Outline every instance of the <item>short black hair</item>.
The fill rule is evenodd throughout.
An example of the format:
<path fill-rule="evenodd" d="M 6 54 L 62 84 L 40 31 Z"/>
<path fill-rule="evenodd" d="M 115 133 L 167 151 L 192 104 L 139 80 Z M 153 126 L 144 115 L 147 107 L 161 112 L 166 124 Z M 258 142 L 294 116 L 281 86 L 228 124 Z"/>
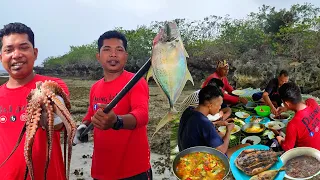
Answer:
<path fill-rule="evenodd" d="M 223 81 L 219 79 L 215 78 L 213 78 L 208 82 L 207 87 L 209 85 L 213 86 L 217 86 L 218 88 L 222 88 L 224 85 Z"/>
<path fill-rule="evenodd" d="M 288 77 L 289 74 L 288 71 L 284 70 L 281 70 L 279 74 L 279 78 L 282 74 L 283 75 L 286 77 Z"/>
<path fill-rule="evenodd" d="M 22 23 L 16 22 L 12 23 L 10 23 L 6 25 L 4 25 L 4 28 L 0 30 L 0 48 L 2 48 L 2 40 L 4 36 L 7 36 L 14 33 L 22 34 L 26 34 L 28 35 L 28 39 L 34 47 L 35 46 L 34 39 L 34 34 L 30 27 L 29 27 Z"/>
<path fill-rule="evenodd" d="M 108 31 L 101 35 L 98 40 L 98 50 L 99 52 L 103 44 L 103 41 L 106 39 L 116 38 L 122 40 L 123 44 L 124 47 L 127 52 L 127 40 L 125 36 L 125 35 L 120 32 L 115 30 L 110 30 L 112 31 Z"/>
<path fill-rule="evenodd" d="M 284 84 L 279 88 L 279 92 L 280 98 L 284 101 L 289 101 L 293 103 L 294 104 L 296 104 L 302 101 L 301 91 L 299 87 L 293 82 L 289 82 Z"/>
<path fill-rule="evenodd" d="M 199 93 L 199 104 L 204 105 L 205 101 L 209 101 L 215 98 L 218 98 L 219 96 L 223 97 L 223 93 L 222 92 L 217 86 L 213 86 L 209 85 L 210 86 L 206 86 L 201 89 Z"/>

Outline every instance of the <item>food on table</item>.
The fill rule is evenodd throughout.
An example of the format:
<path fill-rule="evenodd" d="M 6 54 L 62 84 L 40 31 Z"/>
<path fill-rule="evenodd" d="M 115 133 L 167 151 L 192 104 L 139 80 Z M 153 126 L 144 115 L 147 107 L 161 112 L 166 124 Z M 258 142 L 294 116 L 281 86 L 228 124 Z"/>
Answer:
<path fill-rule="evenodd" d="M 287 115 L 283 115 L 285 114 L 281 115 L 282 114 L 278 115 L 274 116 L 274 119 L 286 119 L 290 117 Z"/>
<path fill-rule="evenodd" d="M 261 106 L 260 111 L 260 112 L 264 112 L 264 111 Z"/>
<path fill-rule="evenodd" d="M 263 134 L 261 135 L 263 136 L 267 136 L 269 132 L 270 133 L 272 131 L 269 130 L 265 130 Z"/>
<path fill-rule="evenodd" d="M 285 170 L 281 168 L 282 169 L 274 170 L 268 170 L 260 173 L 256 175 L 251 177 L 250 180 L 273 180 L 277 175 L 280 170 Z"/>
<path fill-rule="evenodd" d="M 264 129 L 259 125 L 261 124 L 253 124 L 253 125 L 245 129 L 245 132 L 250 133 L 259 133 L 263 131 Z"/>
<path fill-rule="evenodd" d="M 248 150 L 243 150 L 236 159 L 235 162 L 236 167 L 238 168 L 246 174 L 250 176 L 253 176 L 258 174 L 269 169 L 270 167 L 278 161 L 278 155 L 282 154 L 282 152 L 275 152 L 271 150 L 264 150 L 246 149 Z"/>
<path fill-rule="evenodd" d="M 176 170 L 178 177 L 183 180 L 203 179 L 223 179 L 226 173 L 226 168 L 223 163 L 223 161 L 216 156 L 205 152 L 194 152 L 181 157 L 177 165 Z"/>
<path fill-rule="evenodd" d="M 268 128 L 273 129 L 280 129 L 281 127 L 279 124 L 275 123 L 269 123 L 268 126 Z"/>
<path fill-rule="evenodd" d="M 304 178 L 309 177 L 315 174 L 320 171 L 320 161 L 318 160 L 314 157 L 306 155 L 302 155 L 302 156 L 295 157 L 286 162 L 285 166 L 286 170 L 286 174 L 294 178 Z"/>
<path fill-rule="evenodd" d="M 240 129 L 240 127 L 235 125 L 233 129 L 231 130 L 231 134 L 237 133 Z M 225 133 L 226 131 L 226 126 L 221 126 L 217 129 L 222 133 Z"/>
<path fill-rule="evenodd" d="M 263 119 L 261 118 L 259 118 L 255 116 L 252 116 L 250 120 L 250 122 L 259 123 L 261 123 L 259 122 Z"/>
<path fill-rule="evenodd" d="M 249 139 L 248 140 L 247 139 L 245 143 L 248 143 L 252 145 L 254 144 L 254 141 Z"/>
<path fill-rule="evenodd" d="M 233 119 L 235 125 L 239 125 L 237 126 L 241 127 L 246 123 L 240 119 L 236 118 Z"/>

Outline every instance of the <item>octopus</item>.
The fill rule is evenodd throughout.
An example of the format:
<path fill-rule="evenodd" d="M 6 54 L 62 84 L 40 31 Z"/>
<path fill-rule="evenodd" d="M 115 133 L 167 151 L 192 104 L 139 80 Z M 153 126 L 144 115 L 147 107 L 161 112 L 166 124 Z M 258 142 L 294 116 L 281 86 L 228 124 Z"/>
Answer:
<path fill-rule="evenodd" d="M 25 133 L 24 154 L 26 164 L 25 179 L 27 178 L 28 172 L 32 180 L 34 180 L 34 175 L 32 157 L 32 148 L 37 130 L 41 127 L 46 131 L 47 137 L 47 149 L 46 163 L 44 169 L 44 179 L 46 179 L 47 172 L 51 154 L 54 129 L 54 113 L 59 116 L 63 123 L 65 136 L 64 137 L 64 162 L 66 170 L 67 175 L 66 176 L 68 180 L 69 178 L 71 157 L 72 153 L 72 144 L 76 131 L 76 125 L 70 113 L 71 106 L 70 102 L 62 88 L 54 81 L 47 80 L 43 82 L 40 81 L 36 82 L 36 88 L 32 90 L 27 97 L 27 119 L 20 134 L 18 141 L 12 151 L 8 157 L 0 166 L 1 167 L 12 155 L 15 151 L 19 145 Z M 67 152 L 68 154 L 68 165 L 66 162 L 66 158 Z M 64 101 L 64 103 L 57 97 L 60 96 Z M 66 143 L 68 146 L 68 152 L 66 150 Z"/>

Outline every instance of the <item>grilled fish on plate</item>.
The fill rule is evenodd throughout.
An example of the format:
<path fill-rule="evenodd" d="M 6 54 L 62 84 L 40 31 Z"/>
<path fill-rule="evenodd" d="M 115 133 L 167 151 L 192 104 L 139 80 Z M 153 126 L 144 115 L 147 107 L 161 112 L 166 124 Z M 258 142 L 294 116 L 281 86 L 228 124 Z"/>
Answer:
<path fill-rule="evenodd" d="M 271 150 L 263 150 L 247 149 L 242 151 L 236 159 L 235 162 L 236 167 L 242 171 L 246 174 L 250 176 L 253 176 L 267 170 L 278 161 L 278 155 L 282 154 L 282 152 L 275 152 Z"/>

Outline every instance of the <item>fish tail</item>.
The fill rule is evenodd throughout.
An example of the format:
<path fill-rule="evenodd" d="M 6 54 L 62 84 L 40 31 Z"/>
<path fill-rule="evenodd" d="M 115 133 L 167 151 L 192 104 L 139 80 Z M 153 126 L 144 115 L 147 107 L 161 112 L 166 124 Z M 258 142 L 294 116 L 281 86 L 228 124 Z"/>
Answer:
<path fill-rule="evenodd" d="M 174 115 L 178 114 L 178 110 L 177 112 L 174 107 L 173 107 L 161 120 L 158 124 L 155 131 L 152 136 L 151 139 L 152 139 L 155 134 L 163 127 L 168 123 L 174 120 L 176 116 Z"/>

